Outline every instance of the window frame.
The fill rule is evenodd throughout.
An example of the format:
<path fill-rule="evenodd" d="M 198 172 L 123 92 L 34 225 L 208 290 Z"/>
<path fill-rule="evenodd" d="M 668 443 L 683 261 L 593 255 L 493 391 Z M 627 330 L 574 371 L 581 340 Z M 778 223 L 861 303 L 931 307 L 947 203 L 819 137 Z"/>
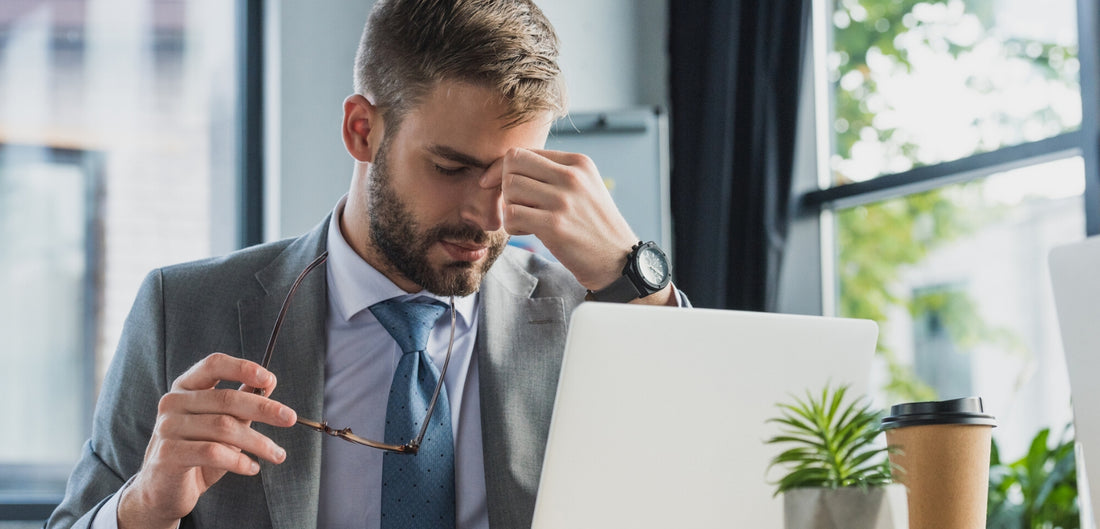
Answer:
<path fill-rule="evenodd" d="M 1086 187 L 1085 191 L 1086 229 L 1087 236 L 1100 235 L 1100 0 L 1078 0 L 1079 53 L 1082 102 L 1082 120 L 1080 145 L 1085 164 Z"/>
<path fill-rule="evenodd" d="M 238 101 L 241 111 L 238 127 L 238 173 L 237 177 L 238 217 L 238 249 L 264 242 L 264 110 L 265 106 L 264 89 L 264 0 L 237 0 Z"/>
<path fill-rule="evenodd" d="M 831 7 L 831 0 L 812 0 L 811 36 L 805 59 L 791 202 L 792 216 L 780 282 L 779 312 L 836 316 L 833 229 L 833 214 L 837 210 L 975 180 L 1008 170 L 1080 155 L 1084 159 L 1086 237 L 1100 235 L 1100 19 L 1100 0 L 1077 0 L 1078 42 L 1082 107 L 1082 121 L 1079 129 L 1049 138 L 976 154 L 961 159 L 915 168 L 904 172 L 884 175 L 867 181 L 831 186 L 829 126 L 830 89 L 816 80 L 828 78 L 824 59 L 829 49 L 828 11 Z"/>

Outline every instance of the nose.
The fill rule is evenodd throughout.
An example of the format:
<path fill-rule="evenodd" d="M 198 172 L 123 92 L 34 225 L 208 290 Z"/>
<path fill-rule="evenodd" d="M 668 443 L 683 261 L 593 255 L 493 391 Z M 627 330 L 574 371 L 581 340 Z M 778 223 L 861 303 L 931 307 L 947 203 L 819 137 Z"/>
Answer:
<path fill-rule="evenodd" d="M 492 163 L 477 180 L 477 185 L 472 187 L 469 191 L 469 196 L 463 211 L 463 218 L 487 232 L 499 231 L 503 226 L 503 203 L 501 185 L 503 162 L 503 157 Z"/>

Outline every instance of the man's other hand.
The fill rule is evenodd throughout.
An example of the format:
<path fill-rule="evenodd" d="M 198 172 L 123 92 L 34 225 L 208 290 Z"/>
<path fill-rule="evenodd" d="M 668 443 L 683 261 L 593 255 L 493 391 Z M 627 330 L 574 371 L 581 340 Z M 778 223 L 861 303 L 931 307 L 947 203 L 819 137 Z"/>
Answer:
<path fill-rule="evenodd" d="M 483 188 L 501 186 L 504 228 L 511 235 L 534 234 L 586 289 L 595 291 L 604 288 L 621 276 L 630 250 L 639 240 L 614 203 L 593 160 L 582 154 L 558 151 L 512 148 L 505 156 L 500 170 L 487 170 L 480 183 Z M 665 290 L 635 301 L 652 304 L 676 304 L 671 284 Z"/>
<path fill-rule="evenodd" d="M 191 512 L 202 494 L 228 472 L 246 475 L 256 475 L 261 468 L 246 452 L 276 464 L 286 460 L 286 452 L 270 439 L 250 428 L 253 421 L 284 427 L 295 425 L 296 415 L 292 409 L 267 397 L 253 394 L 251 390 L 262 388 L 264 395 L 270 395 L 276 386 L 276 376 L 255 363 L 216 352 L 197 363 L 173 382 L 170 391 L 160 399 L 156 423 L 140 470 L 119 500 L 118 519 L 120 528 L 176 527 L 178 520 Z M 241 390 L 217 389 L 216 385 L 224 380 L 242 384 Z"/>

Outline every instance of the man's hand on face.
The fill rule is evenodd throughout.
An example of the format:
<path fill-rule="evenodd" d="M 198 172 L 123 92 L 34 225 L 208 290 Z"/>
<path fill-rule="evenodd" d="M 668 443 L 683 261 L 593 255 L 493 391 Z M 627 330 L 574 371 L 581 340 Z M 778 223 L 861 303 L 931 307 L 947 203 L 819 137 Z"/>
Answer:
<path fill-rule="evenodd" d="M 600 290 L 621 276 L 627 255 L 638 239 L 614 203 L 594 163 L 586 155 L 564 152 L 513 148 L 504 156 L 501 170 L 487 170 L 481 181 L 482 187 L 489 188 L 500 184 L 502 191 L 504 229 L 512 235 L 534 234 L 559 261 L 589 290 Z M 669 296 L 666 291 L 664 296 L 654 296 L 653 302 L 665 302 Z"/>
<path fill-rule="evenodd" d="M 192 511 L 200 496 L 227 472 L 253 476 L 259 472 L 259 466 L 246 452 L 276 464 L 285 461 L 286 452 L 271 440 L 250 428 L 253 421 L 284 427 L 295 425 L 297 415 L 290 408 L 264 396 L 253 394 L 252 389 L 261 389 L 269 396 L 276 386 L 275 376 L 254 362 L 216 353 L 200 361 L 175 380 L 170 391 L 160 399 L 156 423 L 140 471 L 119 500 L 118 527 L 129 528 L 176 527 L 177 521 Z M 241 390 L 215 389 L 220 381 L 240 382 Z"/>

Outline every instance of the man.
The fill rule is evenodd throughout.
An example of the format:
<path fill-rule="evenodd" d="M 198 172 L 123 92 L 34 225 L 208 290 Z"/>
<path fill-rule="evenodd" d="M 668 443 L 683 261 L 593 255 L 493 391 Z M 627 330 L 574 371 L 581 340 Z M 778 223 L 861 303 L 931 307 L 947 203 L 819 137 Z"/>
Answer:
<path fill-rule="evenodd" d="M 297 239 L 262 245 L 220 258 L 155 270 L 141 287 L 98 403 L 92 436 L 71 478 L 67 495 L 47 526 L 190 527 L 389 527 L 399 517 L 398 525 L 429 527 L 525 527 L 530 523 L 569 313 L 587 295 L 604 300 L 673 305 L 680 302 L 659 251 L 643 248 L 611 200 L 593 163 L 582 155 L 542 150 L 552 121 L 564 113 L 564 93 L 556 61 L 557 43 L 549 22 L 529 0 L 381 0 L 374 6 L 356 58 L 356 93 L 344 101 L 343 140 L 356 165 L 348 194 L 315 230 Z M 386 453 L 295 425 L 300 418 L 340 436 L 406 443 L 427 419 L 425 442 L 416 454 Z M 509 234 L 535 234 L 560 262 L 560 266 L 506 246 Z M 403 411 L 406 390 L 430 416 Z M 389 310 L 430 315 L 393 324 Z M 433 412 L 425 400 L 439 379 L 441 399 Z M 275 343 L 267 369 L 260 365 L 269 341 Z M 451 318 L 432 306 L 452 302 Z M 420 345 L 402 344 L 419 333 Z"/>

